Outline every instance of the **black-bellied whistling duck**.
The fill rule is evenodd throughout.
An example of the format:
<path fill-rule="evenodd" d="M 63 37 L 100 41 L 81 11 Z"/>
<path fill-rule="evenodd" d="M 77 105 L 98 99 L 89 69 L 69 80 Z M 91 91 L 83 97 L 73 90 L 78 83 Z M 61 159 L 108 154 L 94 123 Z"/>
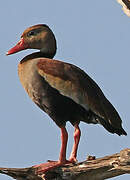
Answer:
<path fill-rule="evenodd" d="M 50 28 L 47 25 L 41 24 L 27 28 L 23 33 L 19 42 L 11 49 L 7 52 L 7 56 L 25 49 L 39 49 L 40 52 L 33 53 L 23 58 L 20 62 L 18 68 L 18 72 L 20 80 L 24 88 L 27 92 L 31 99 L 44 111 L 48 114 L 59 127 L 61 130 L 61 148 L 58 162 L 49 162 L 47 167 L 43 164 L 42 172 L 46 171 L 53 167 L 54 167 L 71 162 L 76 162 L 77 151 L 81 133 L 79 126 L 80 120 L 87 123 L 100 124 L 107 130 L 112 133 L 115 133 L 119 135 L 127 135 L 127 134 L 122 127 L 122 121 L 118 113 L 110 102 L 108 101 L 99 87 L 84 71 L 74 65 L 60 61 L 52 59 L 56 52 L 56 40 L 54 35 Z M 66 150 L 67 146 L 68 134 L 65 126 L 67 121 L 70 121 L 74 128 L 74 143 L 70 157 L 68 161 L 66 159 Z"/>

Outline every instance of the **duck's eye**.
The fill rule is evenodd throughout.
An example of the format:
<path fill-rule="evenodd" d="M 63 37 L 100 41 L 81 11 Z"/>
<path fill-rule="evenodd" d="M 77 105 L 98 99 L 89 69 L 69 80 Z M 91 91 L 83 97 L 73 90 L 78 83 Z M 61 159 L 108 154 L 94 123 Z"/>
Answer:
<path fill-rule="evenodd" d="M 33 36 L 34 36 L 40 31 L 32 30 L 30 31 L 29 31 L 27 35 L 28 37 Z"/>
<path fill-rule="evenodd" d="M 27 33 L 28 38 L 29 37 L 34 36 L 41 32 L 41 29 L 39 28 L 31 30 Z"/>

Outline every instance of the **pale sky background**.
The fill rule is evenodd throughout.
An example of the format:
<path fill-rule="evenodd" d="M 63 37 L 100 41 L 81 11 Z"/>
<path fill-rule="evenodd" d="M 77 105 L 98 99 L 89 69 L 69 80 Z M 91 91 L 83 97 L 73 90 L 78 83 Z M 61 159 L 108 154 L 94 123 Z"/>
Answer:
<path fill-rule="evenodd" d="M 1 116 L 0 125 L 0 167 L 27 167 L 44 162 L 49 159 L 56 160 L 58 159 L 60 147 L 60 130 L 51 119 L 32 102 L 20 84 L 17 72 L 17 66 L 20 60 L 26 55 L 32 52 L 32 50 L 28 50 L 9 56 L 5 56 L 6 51 L 13 47 L 20 38 L 21 33 L 29 26 L 41 23 L 48 24 L 53 31 L 56 37 L 58 46 L 58 50 L 55 58 L 63 61 L 75 64 L 87 72 L 98 84 L 102 89 L 106 96 L 118 111 L 123 121 L 123 126 L 129 135 L 120 137 L 109 133 L 101 125 L 90 125 L 81 123 L 82 136 L 79 147 L 78 156 L 79 161 L 85 160 L 87 155 L 95 155 L 97 158 L 116 153 L 125 148 L 130 148 L 130 77 L 130 62 L 129 58 L 130 54 L 130 18 L 125 15 L 121 9 L 121 6 L 114 0 L 107 0 L 109 1 L 99 0 L 92 1 L 86 0 L 79 1 L 73 0 L 42 0 L 36 1 L 24 0 L 20 1 L 16 0 L 11 1 L 5 0 L 0 2 L 0 16 L 1 20 L 0 35 L 1 44 L 0 49 L 0 80 L 1 84 L 0 93 L 0 111 Z M 73 127 L 67 122 L 67 128 L 69 132 L 69 139 L 67 156 L 69 156 L 72 146 L 73 140 Z M 130 175 L 124 175 L 111 179 L 116 180 L 130 180 Z M 12 179 L 4 175 L 0 175 L 0 180 L 10 180 Z"/>

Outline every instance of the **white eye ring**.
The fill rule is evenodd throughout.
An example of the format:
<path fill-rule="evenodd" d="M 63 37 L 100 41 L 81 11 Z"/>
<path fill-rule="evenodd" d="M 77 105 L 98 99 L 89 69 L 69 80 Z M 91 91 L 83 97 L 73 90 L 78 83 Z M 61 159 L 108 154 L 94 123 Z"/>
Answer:
<path fill-rule="evenodd" d="M 33 30 L 32 30 L 28 32 L 27 36 L 31 36 L 36 35 L 36 32 Z"/>

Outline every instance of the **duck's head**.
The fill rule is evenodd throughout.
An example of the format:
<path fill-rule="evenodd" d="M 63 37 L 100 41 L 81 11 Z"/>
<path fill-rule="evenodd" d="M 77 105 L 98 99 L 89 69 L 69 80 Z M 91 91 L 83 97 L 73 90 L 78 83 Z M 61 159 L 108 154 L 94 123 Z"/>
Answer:
<path fill-rule="evenodd" d="M 28 28 L 24 31 L 19 42 L 12 48 L 7 52 L 7 56 L 8 55 L 18 52 L 22 50 L 29 49 L 39 49 L 43 54 L 44 55 L 45 53 L 45 57 L 48 56 L 53 57 L 55 55 L 57 47 L 56 44 L 56 40 L 54 35 L 50 28 L 47 25 L 43 24 L 39 24 L 41 25 L 36 25 Z"/>

